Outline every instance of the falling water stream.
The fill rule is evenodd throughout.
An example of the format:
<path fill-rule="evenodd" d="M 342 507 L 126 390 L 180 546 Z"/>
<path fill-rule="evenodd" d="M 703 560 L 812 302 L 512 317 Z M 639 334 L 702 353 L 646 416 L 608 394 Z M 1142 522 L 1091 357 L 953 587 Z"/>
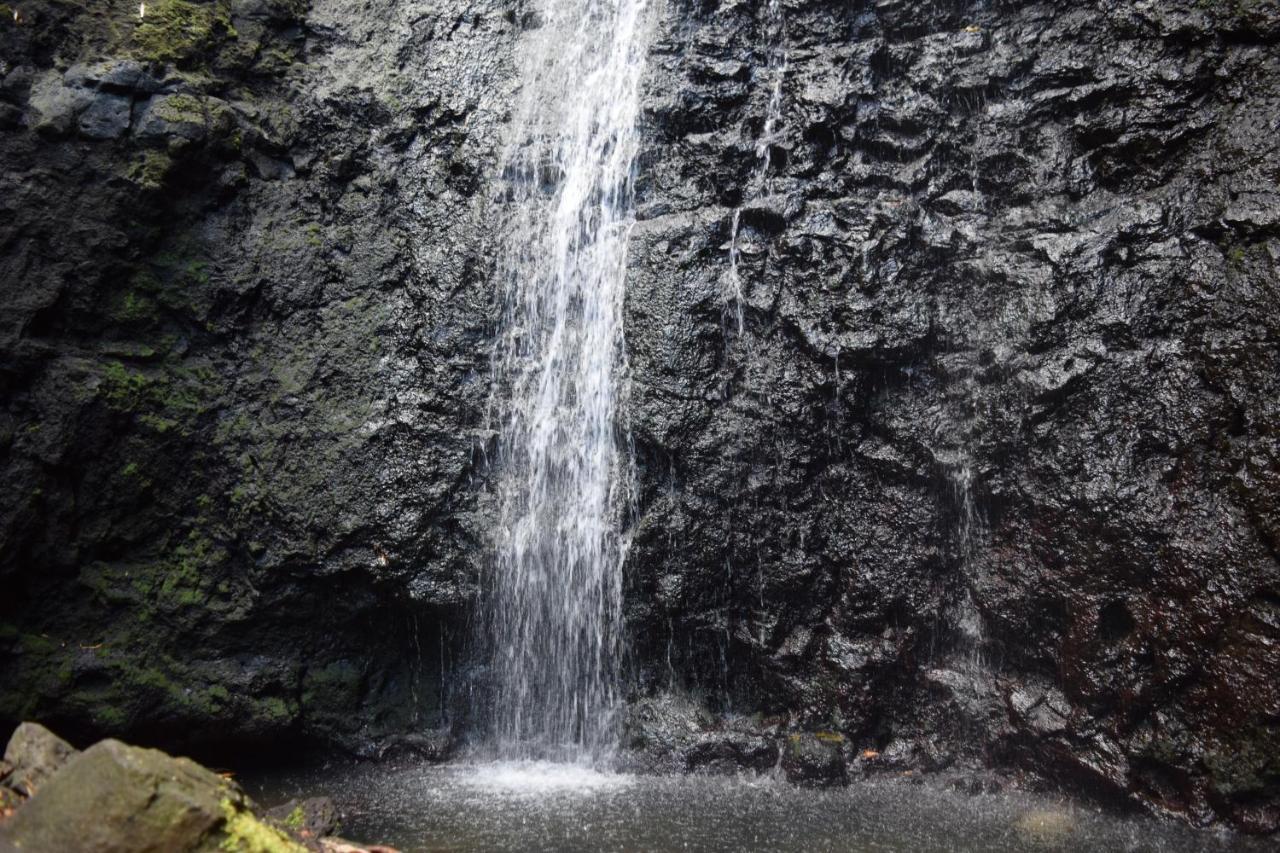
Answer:
<path fill-rule="evenodd" d="M 620 650 L 621 570 L 626 544 L 622 531 L 632 467 L 617 419 L 623 384 L 622 314 L 627 240 L 630 228 L 640 80 L 645 58 L 645 0 L 539 0 L 539 27 L 527 34 L 520 70 L 523 89 L 504 163 L 501 201 L 507 214 L 499 264 L 503 326 L 494 358 L 499 520 L 485 627 L 492 658 L 493 691 L 489 719 L 491 744 L 498 758 L 554 760 L 597 765 L 606 763 L 617 742 L 618 674 Z"/>
<path fill-rule="evenodd" d="M 863 780 L 847 789 L 812 791 L 784 783 L 778 772 L 734 777 L 637 775 L 610 772 L 618 739 L 621 582 L 633 465 L 619 415 L 626 392 L 622 312 L 637 140 L 637 117 L 647 35 L 645 0 L 536 0 L 538 26 L 525 34 L 520 72 L 523 88 L 503 166 L 501 206 L 506 215 L 497 261 L 503 322 L 493 361 L 498 520 L 483 635 L 490 662 L 486 749 L 466 760 L 440 766 L 416 762 L 316 767 L 251 781 L 250 791 L 264 803 L 323 793 L 333 796 L 346 817 L 343 833 L 394 843 L 407 851 L 578 850 L 942 851 L 1111 850 L 1171 851 L 1265 850 L 1264 844 L 1137 817 L 1110 817 L 1056 798 L 1013 791 L 972 795 L 911 775 Z M 767 0 L 770 96 L 746 203 L 767 194 L 787 61 L 780 0 Z M 974 497 L 972 464 L 962 448 L 945 459 L 956 487 L 961 546 L 967 563 L 984 520 Z M 733 212 L 725 318 L 732 302 L 741 339 L 743 294 L 738 272 L 741 206 Z M 970 630 L 981 647 L 981 622 Z"/>

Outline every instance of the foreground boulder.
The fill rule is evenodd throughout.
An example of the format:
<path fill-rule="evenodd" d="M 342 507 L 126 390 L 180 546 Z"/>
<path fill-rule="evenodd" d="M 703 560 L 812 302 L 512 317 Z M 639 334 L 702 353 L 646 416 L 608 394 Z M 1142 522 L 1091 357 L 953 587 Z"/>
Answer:
<path fill-rule="evenodd" d="M 71 745 L 38 723 L 24 722 L 14 731 L 4 753 L 5 772 L 0 772 L 0 782 L 24 797 L 30 797 L 58 770 L 79 753 Z"/>
<path fill-rule="evenodd" d="M 307 849 L 253 816 L 247 797 L 232 783 L 188 759 L 170 757 L 160 751 L 129 746 L 116 740 L 104 740 L 70 759 L 0 829 L 0 849 L 40 853 L 75 850 L 96 853 L 175 853 L 179 851 L 256 851 L 260 853 L 299 853 Z"/>

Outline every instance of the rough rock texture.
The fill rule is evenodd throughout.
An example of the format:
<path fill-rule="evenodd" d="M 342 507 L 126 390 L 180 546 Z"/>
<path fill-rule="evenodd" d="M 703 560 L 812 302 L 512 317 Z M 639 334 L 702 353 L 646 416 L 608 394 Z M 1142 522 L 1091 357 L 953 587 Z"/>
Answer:
<path fill-rule="evenodd" d="M 294 799 L 266 811 L 263 815 L 274 823 L 282 825 L 294 833 L 305 838 L 319 838 L 333 835 L 340 829 L 340 816 L 334 803 L 329 797 L 314 797 L 300 800 Z"/>
<path fill-rule="evenodd" d="M 844 753 L 845 737 L 834 733 L 794 733 L 787 737 L 782 753 L 782 766 L 788 780 L 801 784 L 823 786 L 838 785 L 847 783 L 847 771 Z"/>
<path fill-rule="evenodd" d="M 1261 831 L 1280 827 L 1280 62 L 1280 11 L 1263 0 L 1092 0 L 1075 4 L 782 0 L 786 71 L 767 181 L 752 181 L 770 88 L 766 2 L 656 3 L 628 287 L 629 427 L 638 452 L 638 507 L 626 587 L 637 697 L 627 738 L 688 769 L 771 762 L 793 733 L 838 732 L 848 753 L 895 770 L 980 762 L 1017 766 L 1110 799 Z M 41 717 L 73 733 L 120 732 L 163 743 L 269 740 L 291 732 L 376 752 L 407 731 L 441 725 L 486 542 L 487 499 L 481 484 L 490 321 L 488 189 L 512 88 L 511 48 L 538 17 L 516 0 L 419 4 L 379 0 L 160 0 L 139 23 L 134 2 L 23 0 L 21 24 L 0 14 L 0 454 L 0 720 Z M 734 209 L 738 209 L 743 331 L 726 280 Z"/>
<path fill-rule="evenodd" d="M 638 666 L 649 685 L 692 684 L 729 710 L 790 714 L 790 725 L 843 732 L 860 747 L 897 750 L 925 768 L 964 759 L 1014 763 L 1119 800 L 1265 831 L 1280 826 L 1280 290 L 1280 58 L 1280 9 L 1256 2 L 927 3 L 784 0 L 786 75 L 769 181 L 748 195 L 769 93 L 764 3 L 671 3 L 661 18 L 645 102 L 647 141 L 628 292 L 628 340 L 634 379 L 630 425 L 641 457 L 641 508 L 627 591 Z M 733 208 L 739 207 L 744 332 L 724 299 Z"/>
<path fill-rule="evenodd" d="M 780 724 L 762 725 L 763 721 L 749 717 L 722 716 L 682 694 L 663 693 L 657 696 L 639 698 L 630 704 L 625 725 L 624 760 L 631 771 L 653 773 L 696 773 L 710 775 L 735 775 L 746 769 L 765 772 L 778 766 L 780 754 Z"/>
<path fill-rule="evenodd" d="M 53 774 L 78 753 L 70 744 L 37 723 L 25 722 L 18 726 L 9 740 L 4 753 L 4 764 L 8 766 L 0 775 L 0 784 L 12 789 L 25 797 L 33 796 Z"/>
<path fill-rule="evenodd" d="M 313 735 L 365 751 L 381 750 L 395 734 L 441 724 L 444 670 L 451 666 L 479 554 L 466 513 L 476 496 L 467 486 L 485 389 L 487 321 L 476 176 L 497 143 L 493 112 L 506 107 L 501 49 L 516 29 L 499 11 L 451 1 L 425 8 L 386 0 L 155 1 L 140 23 L 135 2 L 22 2 L 21 24 L 0 15 L 0 293 L 0 477 L 0 721 L 38 717 L 77 737 L 103 732 L 191 748 Z"/>
<path fill-rule="evenodd" d="M 38 852 L 75 850 L 87 853 L 179 853 L 183 851 L 261 851 L 265 853 L 303 853 L 305 848 L 255 818 L 243 793 L 233 784 L 188 759 L 174 758 L 156 750 L 133 747 L 114 740 L 103 740 L 75 757 L 40 791 L 0 827 L 0 849 Z"/>

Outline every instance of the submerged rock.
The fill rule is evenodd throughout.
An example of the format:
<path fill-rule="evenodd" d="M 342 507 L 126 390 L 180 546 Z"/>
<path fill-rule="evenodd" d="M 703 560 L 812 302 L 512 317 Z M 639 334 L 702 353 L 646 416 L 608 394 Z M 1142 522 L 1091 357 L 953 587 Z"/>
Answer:
<path fill-rule="evenodd" d="M 1076 828 L 1076 821 L 1069 812 L 1053 810 L 1036 810 L 1022 815 L 1014 824 L 1015 832 L 1022 841 L 1037 846 L 1051 846 L 1056 848 L 1066 842 Z"/>
<path fill-rule="evenodd" d="M 320 841 L 319 846 L 320 853 L 398 853 L 397 849 L 384 845 L 364 845 L 351 842 L 338 838 L 327 838 Z"/>

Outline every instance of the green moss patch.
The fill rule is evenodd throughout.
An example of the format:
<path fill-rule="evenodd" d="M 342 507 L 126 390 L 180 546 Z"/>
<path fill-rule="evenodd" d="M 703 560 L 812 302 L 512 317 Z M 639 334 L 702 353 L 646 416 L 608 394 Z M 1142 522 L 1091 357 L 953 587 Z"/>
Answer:
<path fill-rule="evenodd" d="M 146 151 L 130 164 L 123 174 L 126 178 L 145 190 L 157 190 L 163 187 L 168 176 L 173 166 L 173 161 L 167 154 L 157 151 Z"/>
<path fill-rule="evenodd" d="M 1255 725 L 1238 729 L 1233 740 L 1206 752 L 1202 760 L 1215 790 L 1223 796 L 1236 797 L 1260 794 L 1280 784 L 1280 728 L 1267 725 Z"/>
<path fill-rule="evenodd" d="M 133 34 L 134 53 L 142 59 L 188 66 L 203 64 L 222 42 L 235 38 L 236 34 L 231 22 L 227 4 L 221 0 L 217 2 L 196 3 L 185 0 L 159 0 L 148 7 L 146 16 L 137 26 Z"/>
<path fill-rule="evenodd" d="M 98 375 L 97 396 L 113 411 L 134 416 L 139 424 L 158 434 L 163 434 L 175 429 L 185 434 L 193 429 L 197 418 L 209 410 L 219 389 L 216 373 L 205 366 L 192 367 L 169 365 L 153 370 L 144 370 L 129 366 L 119 361 L 111 361 L 102 366 Z"/>
<path fill-rule="evenodd" d="M 234 803 L 229 799 L 222 801 L 222 809 L 225 821 L 223 828 L 225 836 L 218 849 L 229 853 L 305 853 L 306 849 L 288 838 L 283 832 L 259 820 L 250 812 Z"/>

